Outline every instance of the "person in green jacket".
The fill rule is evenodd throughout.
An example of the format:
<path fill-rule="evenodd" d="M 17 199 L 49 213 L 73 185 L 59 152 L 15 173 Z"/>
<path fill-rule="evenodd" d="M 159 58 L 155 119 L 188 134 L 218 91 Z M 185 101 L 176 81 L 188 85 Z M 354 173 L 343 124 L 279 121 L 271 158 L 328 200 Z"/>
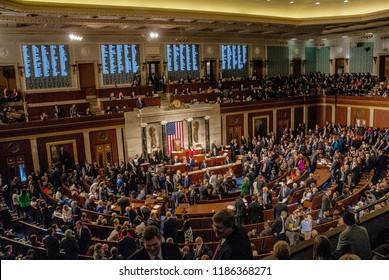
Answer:
<path fill-rule="evenodd" d="M 243 195 L 248 195 L 249 193 L 249 179 L 250 178 L 246 177 L 245 176 L 244 181 L 241 186 L 241 193 L 245 194 Z"/>
<path fill-rule="evenodd" d="M 28 194 L 26 189 L 22 189 L 22 191 L 20 195 L 19 196 L 19 202 L 20 208 L 25 218 L 27 219 L 28 214 L 30 205 L 30 198 L 29 194 Z"/>

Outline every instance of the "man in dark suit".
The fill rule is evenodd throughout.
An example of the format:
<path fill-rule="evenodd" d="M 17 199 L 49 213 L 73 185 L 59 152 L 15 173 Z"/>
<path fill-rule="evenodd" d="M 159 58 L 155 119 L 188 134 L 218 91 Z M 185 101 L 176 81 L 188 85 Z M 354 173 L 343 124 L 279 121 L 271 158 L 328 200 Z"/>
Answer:
<path fill-rule="evenodd" d="M 189 204 L 192 205 L 196 205 L 197 203 L 197 194 L 193 186 L 190 186 L 189 189 L 189 193 L 188 191 L 189 197 Z"/>
<path fill-rule="evenodd" d="M 157 162 L 160 163 L 163 161 L 163 153 L 161 149 L 159 148 L 161 147 L 157 147 L 157 150 L 155 152 L 155 157 Z"/>
<path fill-rule="evenodd" d="M 79 248 L 79 253 L 82 254 L 86 254 L 87 251 L 90 245 L 92 235 L 91 234 L 90 230 L 85 226 L 84 226 L 82 221 L 77 221 L 76 224 L 76 226 L 74 230 L 76 238 Z"/>
<path fill-rule="evenodd" d="M 281 182 L 280 185 L 281 185 L 279 194 L 279 198 L 280 198 L 285 202 L 289 199 L 291 190 L 290 189 L 286 184 L 285 182 Z"/>
<path fill-rule="evenodd" d="M 287 204 L 284 202 L 283 201 L 282 196 L 278 197 L 278 201 L 274 207 L 274 219 L 276 219 L 281 216 L 282 211 L 284 211 L 288 212 Z"/>
<path fill-rule="evenodd" d="M 65 254 L 65 259 L 68 260 L 74 260 L 78 259 L 78 253 L 79 247 L 76 240 L 72 237 L 73 232 L 71 229 L 67 229 L 65 232 L 65 237 L 61 240 L 60 245 L 61 249 Z"/>
<path fill-rule="evenodd" d="M 246 231 L 241 227 L 237 226 L 235 217 L 234 213 L 226 209 L 223 209 L 216 213 L 212 218 L 214 231 L 217 238 L 221 239 L 213 255 L 212 259 L 219 260 L 248 260 L 252 259 L 252 251 L 248 237 Z"/>
<path fill-rule="evenodd" d="M 263 205 L 262 205 L 256 200 L 256 196 L 254 196 L 253 195 L 251 205 L 250 203 L 248 211 L 249 219 L 250 223 L 253 224 L 261 222 L 263 222 L 264 215 L 263 210 Z"/>
<path fill-rule="evenodd" d="M 138 250 L 128 258 L 134 260 L 180 260 L 182 257 L 180 250 L 177 244 L 167 243 L 162 243 L 162 238 L 160 232 L 158 228 L 154 226 L 148 226 L 144 229 L 142 240 L 143 238 L 143 245 L 144 247 Z"/>
<path fill-rule="evenodd" d="M 128 234 L 127 229 L 125 229 L 122 231 L 123 237 L 124 238 L 119 241 L 117 247 L 119 255 L 120 253 L 123 257 L 123 259 L 127 259 L 135 252 L 137 248 L 136 246 L 136 242 L 134 238 L 127 235 Z"/>
<path fill-rule="evenodd" d="M 47 249 L 46 253 L 49 260 L 57 260 L 61 259 L 60 250 L 60 241 L 54 236 L 56 232 L 56 226 L 53 226 L 48 229 L 48 235 L 46 236 L 45 237 L 43 241 L 46 249 Z"/>
<path fill-rule="evenodd" d="M 271 227 L 272 231 L 272 234 L 274 234 L 278 240 L 285 240 L 286 238 L 286 234 L 285 221 L 287 217 L 287 211 L 282 211 L 279 217 L 276 219 L 275 220 Z"/>
<path fill-rule="evenodd" d="M 236 199 L 235 207 L 236 211 L 237 223 L 240 227 L 241 226 L 244 224 L 246 224 L 247 212 L 245 200 L 244 197 L 246 196 L 242 193 L 241 193 L 239 198 Z"/>
<path fill-rule="evenodd" d="M 194 254 L 194 259 L 200 260 L 201 259 L 203 255 L 208 255 L 211 259 L 212 257 L 212 253 L 208 246 L 205 244 L 204 243 L 202 237 L 197 237 L 195 241 Z"/>
<path fill-rule="evenodd" d="M 166 241 L 169 237 L 172 238 L 173 238 L 174 242 L 177 242 L 177 223 L 175 218 L 173 218 L 172 213 L 169 211 L 167 211 L 166 214 L 166 219 L 164 223 L 163 230 L 163 236 Z"/>

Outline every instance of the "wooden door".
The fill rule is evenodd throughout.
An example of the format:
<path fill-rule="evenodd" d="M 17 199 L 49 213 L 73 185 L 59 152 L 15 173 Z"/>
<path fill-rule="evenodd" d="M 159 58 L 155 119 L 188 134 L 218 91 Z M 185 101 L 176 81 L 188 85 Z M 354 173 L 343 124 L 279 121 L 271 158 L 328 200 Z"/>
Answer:
<path fill-rule="evenodd" d="M 263 64 L 262 60 L 254 60 L 253 63 L 253 76 L 256 75 L 257 77 L 258 78 L 262 76 L 263 74 Z"/>
<path fill-rule="evenodd" d="M 217 69 L 216 68 L 216 60 L 209 60 L 205 61 L 205 76 L 209 78 L 210 81 L 215 81 L 216 73 Z"/>
<path fill-rule="evenodd" d="M 81 90 L 85 90 L 87 95 L 91 96 L 96 94 L 95 91 L 96 87 L 95 72 L 94 63 L 81 63 L 79 64 L 78 65 L 79 72 L 80 88 Z"/>
<path fill-rule="evenodd" d="M 19 177 L 21 183 L 26 183 L 27 181 L 27 175 L 26 168 L 25 159 L 23 155 L 20 155 L 18 156 L 7 157 L 7 172 L 6 176 L 7 175 L 10 181 L 15 177 Z"/>
<path fill-rule="evenodd" d="M 112 147 L 111 143 L 106 143 L 104 144 L 96 145 L 96 160 L 100 168 L 105 166 L 108 163 L 112 164 L 113 163 L 112 154 Z"/>
<path fill-rule="evenodd" d="M 278 120 L 277 125 L 277 138 L 283 137 L 282 136 L 284 130 L 289 128 L 290 127 L 289 123 L 290 125 L 290 120 L 288 119 L 280 119 L 282 120 Z"/>
<path fill-rule="evenodd" d="M 241 138 L 241 126 L 239 125 L 235 126 L 232 126 L 228 127 L 227 143 L 230 143 L 232 139 L 236 139 L 239 145 Z"/>
<path fill-rule="evenodd" d="M 336 72 L 334 73 L 341 75 L 339 74 L 343 74 L 345 70 L 345 59 L 343 58 L 338 58 L 336 59 L 335 60 L 335 70 Z"/>
<path fill-rule="evenodd" d="M 1 66 L 0 69 L 0 89 L 8 88 L 9 90 L 13 90 L 13 88 L 17 88 L 16 82 L 15 67 L 13 66 Z"/>
<path fill-rule="evenodd" d="M 293 62 L 293 75 L 301 75 L 301 68 L 302 62 L 301 64 L 301 59 L 294 59 Z"/>

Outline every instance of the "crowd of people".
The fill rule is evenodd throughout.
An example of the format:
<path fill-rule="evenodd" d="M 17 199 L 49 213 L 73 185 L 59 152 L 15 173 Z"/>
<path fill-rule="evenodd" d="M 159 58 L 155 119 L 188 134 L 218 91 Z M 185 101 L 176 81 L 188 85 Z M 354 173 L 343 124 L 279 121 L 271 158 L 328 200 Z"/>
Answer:
<path fill-rule="evenodd" d="M 351 218 L 344 218 L 349 213 L 358 218 L 387 205 L 387 200 L 363 211 L 359 209 L 385 196 L 389 191 L 387 174 L 389 129 L 366 128 L 364 134 L 357 128 L 327 123 L 325 127 L 315 126 L 306 135 L 302 125 L 295 130 L 287 129 L 278 140 L 275 135 L 257 136 L 249 141 L 244 138 L 232 140 L 230 147 L 233 162 L 240 156 L 242 160 L 242 172 L 243 184 L 239 184 L 231 168 L 227 173 L 215 174 L 205 167 L 204 179 L 191 183 L 189 173 L 164 168 L 163 163 L 155 168 L 142 169 L 141 164 L 147 160 L 137 156 L 119 164 L 107 164 L 101 176 L 98 164 L 78 163 L 68 168 L 58 165 L 40 174 L 34 173 L 27 177 L 27 185 L 22 185 L 17 177 L 11 182 L 4 193 L 8 207 L 27 220 L 35 222 L 55 233 L 59 230 L 66 236 L 71 230 L 77 241 L 80 236 L 88 236 L 81 252 L 97 259 L 106 259 L 123 255 L 123 250 L 119 248 L 119 244 L 127 235 L 130 239 L 132 258 L 144 258 L 147 241 L 164 244 L 162 240 L 176 244 L 172 248 L 182 239 L 189 244 L 180 251 L 174 250 L 173 258 L 179 256 L 189 258 L 198 250 L 190 246 L 195 241 L 188 217 L 183 217 L 184 222 L 180 238 L 174 216 L 175 208 L 182 203 L 196 204 L 201 200 L 207 200 L 238 190 L 242 193 L 235 203 L 236 212 L 232 218 L 225 213 L 220 223 L 214 216 L 214 229 L 216 237 L 226 238 L 235 231 L 229 249 L 223 253 L 218 250 L 210 253 L 206 250 L 208 258 L 224 259 L 231 258 L 252 258 L 252 253 L 256 249 L 250 243 L 250 238 L 272 235 L 278 240 L 285 241 L 289 247 L 318 235 L 312 229 L 313 225 L 339 219 L 343 215 L 343 223 L 354 229 Z M 355 192 L 364 173 L 369 174 L 374 169 L 368 188 L 356 205 L 350 205 L 341 212 L 331 212 L 331 206 Z M 90 246 L 91 234 L 87 227 L 88 223 L 113 226 L 108 240 L 118 241 L 118 248 L 103 250 L 104 242 Z M 165 218 L 162 222 L 147 202 L 142 207 L 135 207 L 128 198 L 146 199 L 150 194 L 163 198 L 168 197 L 171 203 Z M 267 209 L 274 209 L 274 222 L 265 226 L 263 232 L 250 232 L 243 237 L 241 225 L 264 222 L 263 211 Z M 313 176 L 317 164 L 323 161 L 330 164 L 331 180 L 327 183 L 319 186 Z M 305 200 L 311 200 L 318 194 L 324 194 L 318 220 L 310 218 L 310 211 L 302 206 Z M 288 213 L 287 203 L 295 191 L 304 190 L 301 206 L 295 211 Z M 82 212 L 82 208 L 102 214 L 112 214 L 109 222 L 103 215 L 93 222 Z M 38 183 L 42 185 L 42 191 L 53 196 L 58 203 L 58 207 L 54 210 L 44 200 Z M 129 220 L 122 224 L 112 210 L 117 206 L 120 210 L 120 215 L 127 216 Z M 339 258 L 348 244 L 338 244 L 338 248 L 332 257 Z M 266 184 L 286 174 L 285 180 L 280 180 L 271 190 Z M 85 200 L 85 205 L 78 205 L 72 194 L 82 196 Z M 158 234 L 154 232 L 150 237 L 144 237 L 149 227 L 157 227 Z M 239 255 L 234 255 L 237 237 L 240 241 Z M 149 254 L 164 259 L 171 258 L 156 252 Z M 68 187 L 73 196 L 68 196 L 63 187 Z M 272 199 L 276 195 L 278 203 L 273 206 Z M 135 228 L 135 237 L 129 234 L 131 228 Z M 363 259 L 367 257 L 349 249 Z M 77 232 L 77 222 L 80 230 L 84 230 L 84 234 Z M 305 178 L 301 178 L 301 174 L 310 174 Z M 136 248 L 144 252 L 136 253 Z"/>
<path fill-rule="evenodd" d="M 0 123 L 8 123 L 21 122 L 25 121 L 23 107 L 19 108 L 16 106 L 10 106 L 9 102 L 15 102 L 22 101 L 23 99 L 19 91 L 15 88 L 12 90 L 7 89 L 9 88 L 4 88 L 0 97 Z"/>

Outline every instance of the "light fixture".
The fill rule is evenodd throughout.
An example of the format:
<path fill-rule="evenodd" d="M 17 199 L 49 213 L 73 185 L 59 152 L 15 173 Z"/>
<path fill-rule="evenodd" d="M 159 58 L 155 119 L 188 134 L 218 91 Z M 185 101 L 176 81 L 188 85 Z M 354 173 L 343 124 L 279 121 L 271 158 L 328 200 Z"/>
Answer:
<path fill-rule="evenodd" d="M 332 66 L 333 64 L 333 59 L 329 59 L 329 60 L 331 64 Z"/>
<path fill-rule="evenodd" d="M 344 3 L 349 3 L 349 0 L 344 0 Z"/>
<path fill-rule="evenodd" d="M 376 64 L 377 60 L 377 56 L 373 56 L 374 63 Z"/>
<path fill-rule="evenodd" d="M 98 72 L 99 73 L 101 73 L 102 69 L 102 64 L 97 64 Z"/>
<path fill-rule="evenodd" d="M 294 1 L 293 0 L 288 3 L 293 4 L 294 4 Z"/>
<path fill-rule="evenodd" d="M 316 2 L 315 5 L 320 5 L 320 2 Z"/>
<path fill-rule="evenodd" d="M 348 66 L 349 59 L 347 58 L 346 57 L 345 62 Z"/>
<path fill-rule="evenodd" d="M 70 36 L 69 37 L 71 41 L 80 41 L 84 38 L 83 37 L 72 33 L 68 35 Z"/>
<path fill-rule="evenodd" d="M 158 36 L 160 35 L 156 32 L 150 32 L 149 37 L 153 39 L 160 37 Z"/>

